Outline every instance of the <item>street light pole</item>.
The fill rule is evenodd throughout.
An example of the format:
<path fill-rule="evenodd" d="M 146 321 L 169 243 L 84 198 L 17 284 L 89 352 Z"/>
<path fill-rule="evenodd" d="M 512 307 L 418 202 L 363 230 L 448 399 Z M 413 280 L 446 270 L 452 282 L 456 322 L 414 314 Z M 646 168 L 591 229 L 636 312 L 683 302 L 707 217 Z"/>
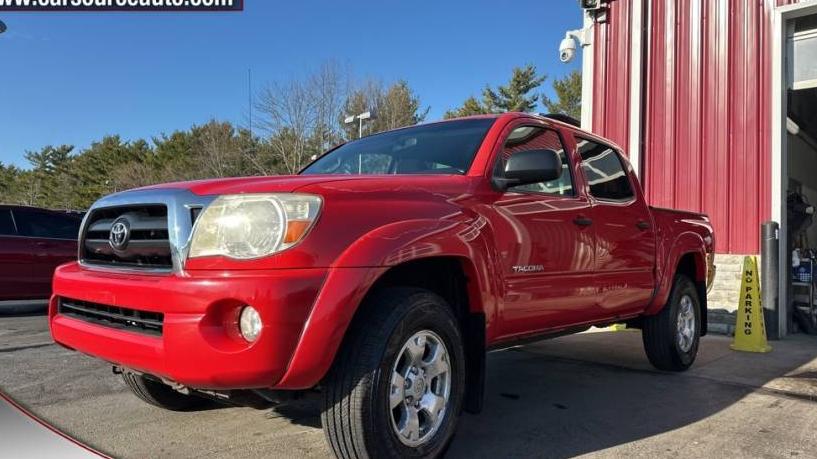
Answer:
<path fill-rule="evenodd" d="M 372 115 L 371 111 L 367 111 L 357 115 L 357 117 L 359 121 L 359 138 L 362 138 L 362 133 L 363 121 L 366 119 L 371 119 L 375 118 Z"/>
<path fill-rule="evenodd" d="M 347 116 L 344 120 L 344 123 L 348 125 L 352 123 L 356 120 L 358 120 L 358 139 L 362 138 L 363 121 L 367 119 L 374 119 L 375 117 L 370 110 L 356 115 Z M 362 155 L 358 153 L 358 173 L 361 174 L 362 172 Z"/>
<path fill-rule="evenodd" d="M 363 121 L 367 119 L 375 119 L 371 111 L 367 111 L 356 115 L 347 116 L 344 120 L 344 124 L 350 124 L 357 120 L 358 120 L 359 127 L 358 134 L 358 138 L 362 138 Z"/>

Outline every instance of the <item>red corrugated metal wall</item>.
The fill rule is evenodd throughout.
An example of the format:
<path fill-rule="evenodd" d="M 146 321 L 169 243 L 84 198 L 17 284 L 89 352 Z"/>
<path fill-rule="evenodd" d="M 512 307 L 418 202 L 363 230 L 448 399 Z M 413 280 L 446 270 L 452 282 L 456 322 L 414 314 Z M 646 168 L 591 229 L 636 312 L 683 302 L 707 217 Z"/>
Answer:
<path fill-rule="evenodd" d="M 718 253 L 759 253 L 759 224 L 770 217 L 770 162 L 771 148 L 770 119 L 771 41 L 772 14 L 775 4 L 795 3 L 791 0 L 643 0 L 646 54 L 643 58 L 646 66 L 643 95 L 642 142 L 641 175 L 648 199 L 653 205 L 705 212 L 711 216 L 716 232 Z M 609 5 L 608 22 L 595 25 L 594 68 L 593 130 L 630 150 L 637 146 L 629 145 L 630 75 L 640 70 L 631 68 L 631 44 L 634 36 L 631 0 L 612 0 Z"/>
<path fill-rule="evenodd" d="M 593 131 L 609 138 L 628 150 L 631 148 L 628 144 L 630 97 L 630 72 L 631 46 L 633 34 L 632 30 L 631 1 L 616 1 L 609 13 L 609 22 L 596 24 L 594 40 L 595 46 L 593 101 Z"/>

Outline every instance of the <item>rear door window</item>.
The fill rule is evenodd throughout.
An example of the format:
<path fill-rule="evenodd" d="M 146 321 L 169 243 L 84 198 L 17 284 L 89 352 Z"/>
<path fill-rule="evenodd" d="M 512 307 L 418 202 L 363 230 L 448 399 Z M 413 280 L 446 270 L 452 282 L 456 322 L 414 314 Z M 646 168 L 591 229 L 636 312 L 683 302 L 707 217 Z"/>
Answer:
<path fill-rule="evenodd" d="M 20 236 L 39 238 L 62 239 L 77 240 L 80 223 L 80 217 L 73 215 L 38 211 L 36 210 L 14 210 L 14 217 Z"/>
<path fill-rule="evenodd" d="M 17 235 L 14 223 L 11 213 L 10 209 L 0 209 L 0 236 L 12 236 Z"/>
<path fill-rule="evenodd" d="M 628 175 L 616 150 L 609 146 L 577 137 L 577 146 L 582 162 L 582 168 L 589 185 L 591 195 L 597 199 L 611 201 L 628 201 L 635 196 Z"/>

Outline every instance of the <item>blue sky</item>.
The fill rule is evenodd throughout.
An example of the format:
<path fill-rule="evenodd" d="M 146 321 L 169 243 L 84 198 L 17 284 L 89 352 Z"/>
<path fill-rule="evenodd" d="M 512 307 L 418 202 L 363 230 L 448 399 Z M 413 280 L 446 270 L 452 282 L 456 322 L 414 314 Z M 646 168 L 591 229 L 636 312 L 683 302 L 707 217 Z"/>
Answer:
<path fill-rule="evenodd" d="M 470 95 L 478 95 L 484 85 L 505 83 L 513 67 L 530 63 L 553 78 L 579 67 L 579 59 L 568 65 L 559 63 L 557 49 L 565 30 L 581 26 L 581 14 L 575 0 L 515 0 L 511 2 L 480 0 L 353 1 L 349 2 L 306 0 L 297 2 L 246 0 L 245 11 L 237 13 L 35 13 L 0 13 L 9 30 L 0 36 L 0 162 L 27 166 L 22 154 L 48 145 L 73 144 L 80 150 L 107 134 L 119 134 L 125 139 L 149 138 L 216 118 L 244 125 L 248 106 L 247 69 L 252 68 L 254 90 L 269 82 L 298 78 L 331 59 L 350 69 L 357 78 L 377 78 L 387 82 L 405 78 L 430 109 L 429 120 L 436 119 Z M 545 91 L 552 91 L 548 80 Z"/>

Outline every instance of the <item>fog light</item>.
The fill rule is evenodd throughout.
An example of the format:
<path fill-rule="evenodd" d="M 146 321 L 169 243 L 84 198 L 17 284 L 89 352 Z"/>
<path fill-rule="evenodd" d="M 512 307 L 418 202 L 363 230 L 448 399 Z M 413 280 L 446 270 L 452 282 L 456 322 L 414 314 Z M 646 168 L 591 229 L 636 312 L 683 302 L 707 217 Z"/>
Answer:
<path fill-rule="evenodd" d="M 252 306 L 246 306 L 241 310 L 239 325 L 241 334 L 248 342 L 253 342 L 257 339 L 261 332 L 262 326 L 262 322 L 259 314 Z"/>

